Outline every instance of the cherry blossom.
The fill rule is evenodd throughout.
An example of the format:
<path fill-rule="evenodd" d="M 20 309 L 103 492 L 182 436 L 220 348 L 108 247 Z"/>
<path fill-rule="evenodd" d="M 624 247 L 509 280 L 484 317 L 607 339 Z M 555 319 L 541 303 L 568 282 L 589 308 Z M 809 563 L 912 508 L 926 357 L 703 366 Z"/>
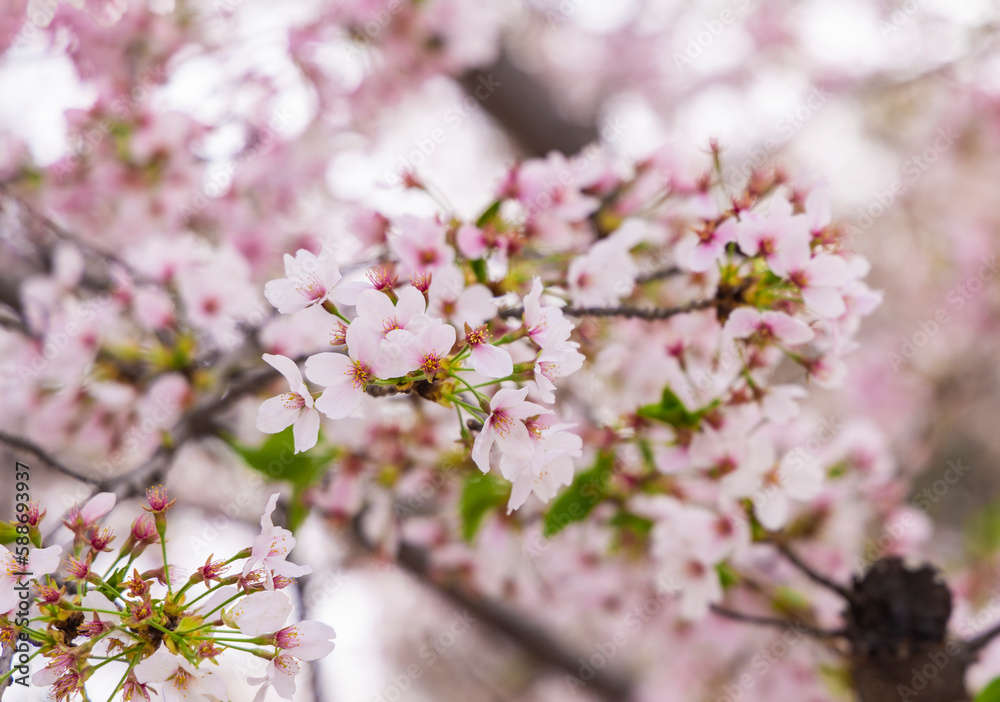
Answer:
<path fill-rule="evenodd" d="M 5 614 L 12 611 L 17 605 L 19 598 L 14 588 L 25 579 L 24 573 L 30 573 L 32 578 L 37 578 L 55 572 L 59 566 L 62 547 L 58 546 L 52 546 L 42 549 L 30 548 L 24 561 L 18 561 L 20 557 L 0 544 L 0 614 Z"/>
<path fill-rule="evenodd" d="M 349 304 L 349 300 L 342 295 L 343 289 L 338 290 L 342 277 L 335 255 L 328 247 L 324 247 L 318 256 L 305 249 L 298 250 L 293 258 L 289 253 L 284 256 L 285 278 L 272 280 L 265 285 L 264 294 L 268 301 L 282 314 L 291 314 L 315 305 L 321 305 L 328 301 L 340 304 Z"/>
<path fill-rule="evenodd" d="M 511 389 L 498 390 L 490 402 L 490 412 L 481 431 L 475 440 L 471 457 L 483 473 L 490 472 L 490 453 L 494 444 L 498 445 L 503 455 L 507 455 L 525 461 L 531 457 L 535 448 L 524 421 L 533 416 L 552 413 L 549 409 L 525 400 L 528 392 L 527 387 L 519 390 Z"/>
<path fill-rule="evenodd" d="M 263 568 L 267 590 L 274 590 L 274 576 L 293 578 L 312 572 L 312 567 L 289 563 L 286 559 L 297 541 L 289 530 L 274 525 L 271 519 L 271 514 L 276 507 L 279 496 L 276 492 L 270 497 L 261 520 L 262 533 L 254 540 L 251 554 L 242 571 L 245 577 L 258 568 Z"/>
<path fill-rule="evenodd" d="M 466 325 L 467 332 L 463 341 L 471 350 L 469 360 L 474 370 L 485 377 L 494 378 L 505 378 L 513 373 L 513 361 L 508 351 L 490 343 L 490 336 L 486 325 L 471 329 Z"/>
<path fill-rule="evenodd" d="M 277 433 L 292 425 L 296 453 L 312 448 L 317 442 L 320 423 L 320 417 L 314 405 L 312 395 L 303 381 L 301 373 L 294 361 L 283 356 L 264 354 L 262 359 L 282 374 L 289 383 L 290 391 L 267 400 L 259 408 L 257 419 L 257 430 L 268 433 Z"/>
<path fill-rule="evenodd" d="M 222 701 L 228 698 L 226 687 L 221 676 L 213 672 L 196 668 L 183 658 L 171 653 L 165 646 L 159 648 L 149 657 L 139 663 L 133 671 L 138 684 L 165 683 L 161 688 L 163 702 L 180 702 L 194 700 Z"/>

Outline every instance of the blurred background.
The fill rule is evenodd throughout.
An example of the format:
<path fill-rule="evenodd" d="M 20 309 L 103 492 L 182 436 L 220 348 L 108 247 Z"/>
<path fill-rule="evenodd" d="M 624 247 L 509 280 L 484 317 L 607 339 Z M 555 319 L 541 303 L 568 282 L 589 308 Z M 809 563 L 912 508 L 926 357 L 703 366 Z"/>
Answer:
<path fill-rule="evenodd" d="M 0 302 L 23 313 L 18 291 L 34 276 L 70 285 L 104 273 L 88 258 L 82 278 L 56 265 L 52 226 L 64 228 L 106 252 L 126 250 L 151 271 L 170 260 L 173 242 L 199 240 L 212 246 L 203 279 L 266 281 L 280 273 L 280 254 L 334 239 L 347 259 L 365 247 L 360 212 L 429 214 L 436 203 L 400 186 L 409 172 L 432 184 L 462 218 L 483 211 L 514 161 L 600 143 L 601 160 L 635 161 L 656 156 L 695 176 L 705 167 L 711 139 L 721 145 L 725 177 L 737 183 L 756 170 L 781 166 L 796 183 L 829 183 L 834 212 L 873 267 L 868 282 L 885 293 L 883 305 L 863 326 L 843 390 L 810 389 L 815 412 L 827 419 L 871 427 L 871 461 L 890 461 L 912 480 L 913 554 L 941 565 L 973 609 L 998 583 L 1000 417 L 1000 258 L 1000 5 L 994 0 L 844 0 L 677 2 L 666 0 L 419 0 L 254 1 L 111 0 L 70 3 L 7 0 L 0 16 Z M 401 565 L 341 534 L 349 520 L 311 515 L 299 529 L 298 559 L 315 567 L 302 589 L 302 610 L 338 629 L 337 648 L 297 697 L 340 701 L 613 699 L 615 694 L 574 689 L 532 644 L 422 575 L 420 562 Z M 154 455 L 161 429 L 173 425 L 186 388 L 166 382 L 138 401 L 108 392 L 39 395 L 18 373 L 24 362 L 12 333 L 0 332 L 4 393 L 0 430 L 37 441 L 68 464 L 99 470 L 124 422 L 153 416 L 158 430 L 139 433 L 101 479 L 126 473 Z M 179 501 L 175 540 L 198 559 L 242 547 L 254 534 L 269 488 L 220 442 L 209 440 L 181 446 L 165 482 Z M 717 643 L 728 622 L 707 634 L 677 634 L 689 648 L 671 649 L 641 625 L 608 670 L 641 683 L 648 699 L 726 699 L 726 686 L 773 639 L 753 631 L 737 644 Z M 240 320 L 257 318 L 256 349 L 291 355 L 316 343 L 315 330 L 273 321 L 263 298 L 232 300 L 223 301 Z M 581 605 L 587 583 L 562 590 L 576 605 L 550 613 L 553 631 L 590 652 L 615 630 L 580 635 L 581 619 L 604 617 Z M 783 684 L 823 668 L 823 651 L 801 646 L 747 695 L 782 699 Z M 36 461 L 33 489 L 51 516 L 89 493 L 80 483 Z M 54 383 L 73 384 L 86 375 L 74 338 L 43 372 Z M 217 343 L 212 369 L 231 362 L 244 327 L 206 322 L 202 331 Z M 243 442 L 256 443 L 253 403 L 234 403 L 229 419 Z M 418 428 L 404 426 L 380 441 L 386 455 L 419 444 Z M 498 562 L 515 558 L 486 525 L 476 548 Z M 970 468 L 957 484 L 935 493 L 945 471 L 957 461 Z M 360 441 L 347 421 L 330 435 L 348 445 Z M 838 699 L 832 683 L 817 686 L 813 699 Z M 41 699 L 40 692 L 13 689 L 9 700 Z M 718 647 L 726 665 L 706 665 Z M 5 483 L 0 517 L 10 517 Z M 125 529 L 137 506 L 115 526 Z M 876 537 L 885 525 L 865 526 Z"/>

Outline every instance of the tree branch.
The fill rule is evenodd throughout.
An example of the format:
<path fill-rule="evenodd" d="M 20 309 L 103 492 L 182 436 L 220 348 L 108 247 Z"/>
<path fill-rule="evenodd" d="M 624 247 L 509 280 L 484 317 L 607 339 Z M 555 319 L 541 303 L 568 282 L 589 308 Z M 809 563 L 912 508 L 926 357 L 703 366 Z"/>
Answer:
<path fill-rule="evenodd" d="M 651 321 L 666 319 L 677 315 L 715 307 L 719 305 L 720 301 L 716 299 L 694 301 L 685 305 L 667 308 L 643 308 L 627 306 L 609 307 L 580 307 L 568 306 L 560 308 L 564 314 L 576 317 L 611 317 L 636 318 Z M 503 318 L 520 317 L 523 313 L 523 306 L 499 311 L 498 317 Z"/>
<path fill-rule="evenodd" d="M 565 673 L 576 678 L 579 673 L 580 652 L 570 650 L 543 629 L 521 618 L 518 614 L 499 603 L 475 596 L 466 589 L 455 583 L 447 582 L 433 574 L 427 553 L 423 549 L 401 541 L 395 561 L 418 581 L 458 607 L 467 610 L 519 647 L 532 660 Z M 601 698 L 614 702 L 625 702 L 633 697 L 631 681 L 602 668 L 587 683 Z M 356 520 L 352 535 L 366 550 L 375 551 L 375 546 L 366 540 Z"/>
<path fill-rule="evenodd" d="M 58 472 L 91 485 L 98 485 L 98 479 L 81 474 L 65 465 L 43 449 L 27 439 L 0 431 L 0 444 L 4 444 L 14 449 L 33 455 Z"/>
<path fill-rule="evenodd" d="M 780 618 L 752 615 L 731 610 L 723 606 L 713 604 L 710 608 L 712 612 L 720 616 L 736 621 L 758 625 L 784 629 L 794 628 L 814 638 L 821 639 L 844 637 L 846 633 L 840 630 L 830 631 Z"/>
<path fill-rule="evenodd" d="M 839 595 L 848 602 L 853 602 L 855 597 L 850 591 L 814 570 L 797 556 L 786 543 L 778 539 L 773 539 L 772 542 L 781 554 L 790 562 L 810 579 L 816 583 L 834 592 Z"/>

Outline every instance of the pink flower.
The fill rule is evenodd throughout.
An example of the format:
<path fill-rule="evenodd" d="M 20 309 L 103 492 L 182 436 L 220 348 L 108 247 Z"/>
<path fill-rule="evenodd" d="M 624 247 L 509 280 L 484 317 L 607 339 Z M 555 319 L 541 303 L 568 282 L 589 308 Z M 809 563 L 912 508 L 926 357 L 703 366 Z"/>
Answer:
<path fill-rule="evenodd" d="M 81 508 L 78 504 L 71 509 L 64 520 L 64 524 L 76 533 L 80 534 L 110 512 L 116 503 L 117 496 L 111 492 L 102 492 L 93 497 Z"/>
<path fill-rule="evenodd" d="M 799 407 L 796 400 L 807 397 L 807 391 L 799 385 L 777 385 L 767 388 L 761 402 L 763 414 L 766 419 L 776 424 L 786 424 L 799 415 Z"/>
<path fill-rule="evenodd" d="M 185 659 L 170 652 L 165 646 L 161 646 L 151 655 L 136 666 L 134 672 L 137 682 L 143 685 L 150 683 L 165 683 L 161 689 L 163 702 L 197 702 L 201 700 L 228 700 L 226 686 L 221 676 L 209 671 L 196 668 Z"/>
<path fill-rule="evenodd" d="M 728 219 L 717 226 L 709 222 L 704 222 L 701 228 L 696 231 L 687 233 L 678 243 L 676 249 L 676 259 L 680 265 L 684 266 L 694 272 L 706 272 L 716 261 L 721 259 L 725 251 L 726 245 L 736 240 L 736 236 L 738 224 L 735 219 Z"/>
<path fill-rule="evenodd" d="M 275 636 L 275 645 L 284 652 L 301 660 L 312 661 L 320 659 L 332 652 L 335 646 L 331 639 L 336 637 L 335 629 L 321 622 L 311 621 L 304 621 L 278 631 Z"/>
<path fill-rule="evenodd" d="M 401 330 L 394 330 L 387 335 L 387 341 L 399 343 L 407 360 L 407 366 L 423 372 L 428 376 L 432 376 L 443 369 L 442 361 L 450 352 L 455 343 L 457 334 L 455 328 L 447 324 L 439 323 L 424 328 L 415 337 L 408 332 Z"/>
<path fill-rule="evenodd" d="M 523 298 L 523 315 L 524 325 L 532 342 L 540 348 L 544 348 L 551 343 L 558 343 L 568 340 L 573 328 L 572 322 L 564 317 L 563 312 L 557 307 L 541 305 L 541 296 L 543 292 L 543 286 L 539 277 L 534 277 L 531 291 Z"/>
<path fill-rule="evenodd" d="M 803 459 L 796 452 L 786 455 L 779 466 L 765 474 L 763 488 L 753 494 L 754 513 L 765 528 L 775 530 L 782 528 L 787 522 L 791 507 L 790 500 L 805 501 L 813 499 L 821 493 L 824 477 L 824 473 L 820 465 L 813 459 Z"/>
<path fill-rule="evenodd" d="M 489 247 L 489 243 L 483 231 L 472 224 L 464 224 L 458 230 L 456 236 L 456 241 L 458 249 L 465 258 L 470 260 L 474 260 L 483 258 L 487 252 Z"/>
<path fill-rule="evenodd" d="M 551 345 L 541 351 L 536 359 L 534 369 L 534 382 L 540 399 L 544 402 L 551 403 L 555 401 L 555 385 L 553 381 L 574 373 L 582 367 L 585 357 L 577 351 L 578 344 L 568 342 L 564 342 L 558 345 Z"/>
<path fill-rule="evenodd" d="M 768 310 L 763 311 L 750 307 L 740 307 L 732 312 L 724 328 L 724 332 L 735 338 L 747 338 L 755 335 L 762 340 L 774 340 L 781 344 L 792 346 L 798 345 L 811 341 L 815 335 L 812 329 L 804 322 L 780 312 Z"/>
<path fill-rule="evenodd" d="M 631 219 L 611 236 L 594 244 L 585 255 L 575 258 L 569 265 L 567 276 L 571 296 L 574 303 L 581 306 L 598 306 L 616 304 L 634 290 L 638 268 L 628 251 L 638 243 L 645 230 Z"/>
<path fill-rule="evenodd" d="M 273 634 L 283 627 L 293 608 L 292 602 L 286 594 L 278 590 L 266 590 L 252 593 L 241 599 L 224 613 L 224 621 L 231 626 L 237 628 L 244 634 L 251 637 Z"/>
<path fill-rule="evenodd" d="M 57 570 L 59 566 L 62 547 L 58 546 L 52 546 L 44 549 L 30 548 L 25 561 L 19 561 L 16 555 L 0 544 L 0 616 L 9 613 L 18 605 L 19 597 L 14 588 L 26 577 L 21 573 L 31 573 L 30 579 L 38 579 Z"/>
<path fill-rule="evenodd" d="M 253 702 L 264 702 L 268 688 L 273 687 L 279 697 L 288 700 L 292 700 L 295 692 L 295 680 L 301 669 L 298 661 L 290 655 L 280 654 L 268 662 L 264 677 L 247 677 L 247 683 L 253 685 L 262 685 L 255 696 Z"/>
<path fill-rule="evenodd" d="M 390 241 L 393 251 L 399 259 L 405 274 L 415 273 L 428 270 L 436 271 L 443 267 L 450 266 L 455 261 L 455 252 L 447 242 L 447 226 L 435 220 L 408 215 L 403 215 L 395 222 L 400 233 Z"/>
<path fill-rule="evenodd" d="M 293 564 L 286 561 L 287 556 L 294 547 L 296 540 L 290 531 L 281 527 L 274 526 L 270 516 L 275 508 L 279 495 L 276 493 L 271 496 L 261 519 L 262 533 L 254 540 L 251 555 L 243 569 L 243 575 L 247 576 L 252 571 L 260 567 L 265 568 L 266 588 L 270 590 L 274 589 L 274 575 L 293 578 L 313 572 L 311 567 Z"/>
<path fill-rule="evenodd" d="M 687 620 L 699 619 L 707 613 L 710 605 L 722 600 L 722 588 L 715 566 L 727 557 L 739 546 L 742 532 L 726 529 L 727 537 L 719 538 L 719 517 L 703 507 L 683 503 L 671 497 L 657 497 L 633 501 L 638 511 L 654 518 L 655 523 L 652 533 L 652 555 L 661 568 L 661 579 L 669 589 L 681 592 L 680 616 Z"/>
<path fill-rule="evenodd" d="M 414 288 L 408 287 L 400 291 L 395 306 L 389 297 L 380 291 L 366 290 L 359 295 L 357 301 L 357 319 L 376 334 L 380 338 L 385 338 L 390 331 L 402 329 L 415 334 L 430 321 L 425 313 L 426 303 L 422 294 Z"/>
<path fill-rule="evenodd" d="M 770 265 L 775 260 L 786 242 L 799 240 L 803 237 L 808 237 L 808 221 L 801 215 L 794 215 L 791 203 L 783 198 L 775 198 L 772 202 L 770 210 L 766 218 L 754 213 L 746 213 L 737 228 L 736 240 L 741 250 L 748 256 L 764 255 Z"/>
<path fill-rule="evenodd" d="M 523 420 L 533 416 L 552 413 L 551 411 L 537 404 L 525 401 L 528 392 L 527 388 L 517 389 L 502 389 L 495 394 L 490 403 L 490 413 L 474 443 L 471 457 L 484 474 L 490 470 L 490 452 L 495 442 L 503 453 L 522 459 L 528 459 L 534 452 L 534 443 Z"/>
<path fill-rule="evenodd" d="M 300 311 L 314 305 L 321 305 L 328 300 L 349 305 L 349 300 L 341 298 L 336 289 L 342 278 L 337 261 L 332 251 L 327 247 L 322 247 L 319 257 L 305 249 L 299 249 L 294 257 L 285 253 L 284 260 L 286 277 L 272 280 L 266 284 L 264 294 L 268 301 L 282 314 L 288 314 Z"/>
<path fill-rule="evenodd" d="M 481 375 L 491 378 L 505 378 L 513 373 L 513 362 L 509 352 L 490 343 L 490 335 L 486 325 L 471 329 L 466 325 L 467 334 L 463 342 L 471 348 L 470 362 L 474 370 Z"/>
<path fill-rule="evenodd" d="M 348 348 L 348 355 L 326 352 L 313 355 L 306 360 L 305 367 L 306 376 L 312 381 L 327 388 L 316 402 L 316 408 L 331 419 L 338 419 L 348 416 L 358 407 L 364 395 L 367 385 L 379 378 L 390 378 L 404 375 L 415 368 L 407 359 L 405 348 L 393 340 L 380 340 L 379 334 L 368 327 L 358 317 L 349 326 L 345 336 Z M 373 291 L 375 295 L 382 295 Z"/>
<path fill-rule="evenodd" d="M 451 266 L 440 270 L 435 273 L 428 292 L 428 314 L 449 321 L 462 329 L 466 323 L 474 327 L 482 324 L 496 315 L 497 308 L 491 291 L 485 286 L 477 283 L 466 287 L 464 277 L 458 268 Z"/>
<path fill-rule="evenodd" d="M 535 444 L 534 454 L 527 460 L 512 460 L 510 455 L 505 454 L 501 457 L 500 468 L 505 478 L 512 481 L 513 485 L 508 504 L 508 513 L 521 506 L 532 492 L 545 503 L 557 494 L 559 488 L 572 482 L 574 471 L 573 458 L 582 455 L 582 438 L 566 430 L 573 425 L 550 425 L 547 417 L 539 417 L 526 423 L 530 436 Z"/>
<path fill-rule="evenodd" d="M 310 449 L 317 443 L 320 424 L 320 417 L 314 405 L 312 396 L 304 382 L 297 366 L 291 359 L 283 356 L 264 354 L 263 359 L 282 374 L 289 383 L 290 391 L 267 400 L 259 407 L 256 426 L 258 430 L 267 433 L 278 433 L 292 424 L 295 450 L 295 454 Z"/>
<path fill-rule="evenodd" d="M 788 241 L 782 248 L 780 254 L 771 265 L 775 273 L 789 280 L 799 287 L 804 303 L 822 318 L 839 318 L 847 310 L 839 289 L 849 282 L 848 266 L 842 258 L 829 254 L 820 254 L 810 257 L 809 234 Z"/>

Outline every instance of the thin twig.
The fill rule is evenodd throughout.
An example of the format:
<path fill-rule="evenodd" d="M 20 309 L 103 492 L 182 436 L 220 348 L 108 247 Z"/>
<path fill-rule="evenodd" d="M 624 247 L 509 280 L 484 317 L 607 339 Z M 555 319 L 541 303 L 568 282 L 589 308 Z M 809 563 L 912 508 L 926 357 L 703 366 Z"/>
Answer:
<path fill-rule="evenodd" d="M 967 649 L 970 653 L 974 653 L 984 648 L 995 638 L 1000 634 L 1000 623 L 993 627 L 982 634 L 966 642 Z"/>
<path fill-rule="evenodd" d="M 92 485 L 97 485 L 99 481 L 97 477 L 83 475 L 65 465 L 43 449 L 27 439 L 0 431 L 0 444 L 4 444 L 14 449 L 33 455 L 60 473 Z"/>
<path fill-rule="evenodd" d="M 814 638 L 821 639 L 843 637 L 846 633 L 840 630 L 830 631 L 780 618 L 762 616 L 747 614 L 735 611 L 722 606 L 713 604 L 710 610 L 720 616 L 740 622 L 785 629 L 794 628 Z"/>
<path fill-rule="evenodd" d="M 684 271 L 675 266 L 671 266 L 646 273 L 636 276 L 635 280 L 637 284 L 642 284 L 672 277 L 680 274 Z"/>
<path fill-rule="evenodd" d="M 422 548 L 402 541 L 397 548 L 396 562 L 416 580 L 433 590 L 459 608 L 466 609 L 482 622 L 514 643 L 533 661 L 561 671 L 575 678 L 579 675 L 580 652 L 572 650 L 535 623 L 523 618 L 516 612 L 498 602 L 475 595 L 464 587 L 435 574 L 432 569 L 429 554 Z M 600 669 L 586 683 L 599 697 L 616 702 L 623 702 L 632 699 L 632 681 L 607 669 Z M 364 535 L 358 519 L 354 521 L 353 538 L 367 550 L 373 551 L 377 548 Z"/>
<path fill-rule="evenodd" d="M 791 549 L 787 544 L 775 538 L 772 542 L 781 554 L 790 562 L 808 577 L 816 583 L 836 593 L 849 602 L 853 602 L 855 599 L 854 594 L 842 586 L 819 573 L 799 558 Z"/>
<path fill-rule="evenodd" d="M 662 320 L 678 315 L 711 308 L 721 303 L 715 299 L 697 301 L 683 305 L 669 308 L 618 306 L 614 307 L 580 307 L 568 306 L 560 308 L 564 314 L 575 317 L 615 317 L 643 319 L 649 321 Z M 498 316 L 502 318 L 520 317 L 523 313 L 523 306 L 500 311 Z"/>

